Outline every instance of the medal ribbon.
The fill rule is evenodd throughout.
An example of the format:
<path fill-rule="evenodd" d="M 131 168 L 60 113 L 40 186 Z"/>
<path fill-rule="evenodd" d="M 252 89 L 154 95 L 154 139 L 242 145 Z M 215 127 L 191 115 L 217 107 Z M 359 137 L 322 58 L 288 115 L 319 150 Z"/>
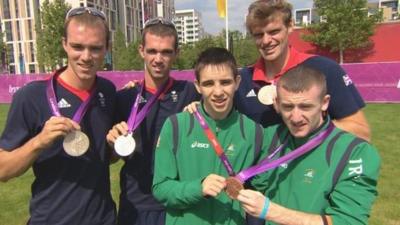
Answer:
<path fill-rule="evenodd" d="M 128 125 L 128 131 L 131 132 L 135 130 L 143 120 L 146 116 L 146 115 L 159 97 L 165 91 L 168 85 L 169 81 L 168 79 L 157 91 L 142 108 L 138 114 L 140 99 L 143 94 L 145 86 L 144 82 L 143 82 L 140 90 L 138 95 L 137 95 L 134 103 L 131 109 L 131 112 L 127 123 Z"/>
<path fill-rule="evenodd" d="M 62 116 L 57 104 L 57 101 L 54 89 L 54 80 L 57 76 L 50 77 L 47 83 L 46 90 L 47 99 L 51 109 L 53 115 L 58 116 Z M 92 89 L 88 98 L 81 103 L 81 104 L 75 113 L 72 119 L 74 121 L 78 123 L 78 125 L 81 121 L 84 115 L 89 107 L 89 104 L 94 95 L 96 88 L 92 88 Z"/>
<path fill-rule="evenodd" d="M 200 124 L 203 130 L 213 147 L 216 153 L 222 162 L 230 177 L 231 176 L 235 176 L 234 170 L 228 160 L 227 156 L 225 155 L 222 147 L 213 133 L 207 124 L 204 118 L 199 112 L 198 109 L 194 114 L 196 118 Z"/>
<path fill-rule="evenodd" d="M 287 154 L 275 160 L 270 162 L 270 159 L 286 145 L 287 140 L 274 151 L 271 155 L 264 159 L 257 165 L 248 168 L 240 172 L 240 173 L 235 176 L 243 183 L 248 179 L 256 175 L 261 173 L 275 168 L 282 164 L 299 157 L 310 151 L 319 145 L 330 135 L 334 128 L 334 126 L 331 121 L 327 128 L 301 146 Z"/>

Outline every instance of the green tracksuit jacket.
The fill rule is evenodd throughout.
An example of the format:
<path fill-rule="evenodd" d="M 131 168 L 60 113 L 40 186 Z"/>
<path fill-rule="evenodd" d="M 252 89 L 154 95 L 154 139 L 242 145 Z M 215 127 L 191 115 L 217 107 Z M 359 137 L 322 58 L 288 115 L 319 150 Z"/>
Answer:
<path fill-rule="evenodd" d="M 207 224 L 240 225 L 244 224 L 244 213 L 238 201 L 231 200 L 224 191 L 216 197 L 203 197 L 201 181 L 211 173 L 229 177 L 227 172 L 206 136 L 198 121 L 195 118 L 190 129 L 190 117 L 194 116 L 184 112 L 176 115 L 179 126 L 179 139 L 176 153 L 173 152 L 173 130 L 171 120 L 167 120 L 161 131 L 155 155 L 155 167 L 153 183 L 153 193 L 156 199 L 163 203 L 167 208 L 166 225 L 198 225 Z M 257 160 L 255 156 L 255 127 L 259 125 L 234 110 L 223 120 L 215 121 L 206 115 L 203 109 L 200 110 L 211 130 L 214 132 L 235 172 L 239 171 L 252 165 Z"/>
<path fill-rule="evenodd" d="M 365 141 L 359 142 L 355 141 L 356 137 L 351 134 L 336 128 L 334 130 L 324 142 L 312 151 L 286 164 L 282 164 L 277 168 L 261 175 L 267 184 L 268 188 L 265 194 L 274 202 L 288 208 L 309 213 L 325 215 L 331 216 L 334 225 L 354 225 L 367 224 L 368 219 L 372 205 L 377 195 L 376 185 L 380 166 L 380 158 L 375 148 Z M 306 138 L 296 139 L 289 135 L 288 144 L 277 156 L 281 156 L 288 153 L 301 145 L 328 125 L 330 119 L 327 119 L 319 130 Z M 269 147 L 275 134 L 279 134 L 278 142 L 282 143 L 288 131 L 286 127 L 281 124 L 265 129 L 266 141 Z M 347 149 L 349 154 L 347 159 L 343 158 L 343 170 L 336 172 L 338 176 L 336 185 L 333 178 L 339 164 Z M 277 133 L 278 126 L 282 131 Z M 350 148 L 349 145 L 355 145 Z M 266 224 L 274 224 L 270 222 Z"/>

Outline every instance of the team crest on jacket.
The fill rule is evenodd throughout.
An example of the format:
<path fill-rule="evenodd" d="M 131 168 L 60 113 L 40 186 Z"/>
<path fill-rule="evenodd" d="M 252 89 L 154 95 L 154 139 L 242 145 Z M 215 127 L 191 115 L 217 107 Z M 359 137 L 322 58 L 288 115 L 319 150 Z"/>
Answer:
<path fill-rule="evenodd" d="M 346 86 L 348 86 L 352 84 L 353 83 L 350 77 L 349 77 L 346 73 L 343 77 L 344 82 Z"/>
<path fill-rule="evenodd" d="M 316 171 L 313 169 L 306 169 L 304 175 L 304 179 L 302 180 L 306 183 L 312 183 L 313 179 L 315 176 Z"/>
<path fill-rule="evenodd" d="M 176 91 L 174 90 L 172 91 L 171 92 L 171 97 L 173 102 L 177 102 L 178 100 L 178 95 Z"/>
<path fill-rule="evenodd" d="M 235 148 L 234 144 L 229 144 L 227 148 L 226 149 L 225 154 L 228 155 L 233 155 L 235 152 Z"/>
<path fill-rule="evenodd" d="M 144 103 L 148 102 L 147 101 L 143 96 L 140 96 L 139 99 L 139 104 Z"/>
<path fill-rule="evenodd" d="M 101 107 L 106 107 L 106 103 L 104 95 L 102 92 L 99 92 L 98 94 L 99 100 Z"/>

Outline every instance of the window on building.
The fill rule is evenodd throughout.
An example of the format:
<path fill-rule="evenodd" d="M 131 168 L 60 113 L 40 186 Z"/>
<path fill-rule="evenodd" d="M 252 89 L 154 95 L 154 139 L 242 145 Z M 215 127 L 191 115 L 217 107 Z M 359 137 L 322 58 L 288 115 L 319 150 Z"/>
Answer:
<path fill-rule="evenodd" d="M 9 68 L 9 73 L 11 74 L 15 74 L 15 65 L 10 65 Z"/>
<path fill-rule="evenodd" d="M 30 50 L 31 62 L 35 62 L 36 61 L 35 58 L 35 50 L 33 42 L 30 42 Z"/>
<path fill-rule="evenodd" d="M 35 66 L 34 64 L 30 64 L 29 67 L 29 73 L 36 73 Z"/>
<path fill-rule="evenodd" d="M 111 30 L 116 30 L 116 19 L 115 12 L 113 11 L 111 11 L 110 18 L 110 26 Z"/>
<path fill-rule="evenodd" d="M 33 31 L 32 25 L 32 21 L 30 18 L 28 21 L 27 19 L 28 27 L 28 38 L 29 40 L 33 40 L 33 34 L 32 30 Z"/>
<path fill-rule="evenodd" d="M 9 63 L 13 63 L 15 62 L 14 53 L 14 48 L 12 42 L 11 44 L 7 44 L 8 55 L 9 59 Z"/>
<path fill-rule="evenodd" d="M 9 0 L 3 0 L 3 4 L 2 4 L 4 19 L 10 19 L 11 17 L 10 15 L 10 11 Z"/>
<path fill-rule="evenodd" d="M 30 0 L 26 0 L 26 13 L 27 17 L 31 17 L 31 14 L 30 9 L 31 11 L 30 6 Z"/>
<path fill-rule="evenodd" d="M 13 37 L 12 28 L 11 21 L 7 21 L 3 24 L 5 24 L 6 40 L 8 42 L 9 42 L 13 41 Z"/>
<path fill-rule="evenodd" d="M 128 43 L 131 42 L 132 38 L 131 37 L 131 30 L 130 26 L 126 26 L 126 37 L 127 35 L 126 40 Z"/>
<path fill-rule="evenodd" d="M 127 24 L 132 25 L 132 12 L 131 14 L 132 10 L 130 7 L 125 8 L 128 10 L 126 10 Z"/>
<path fill-rule="evenodd" d="M 13 2 L 15 3 L 15 16 L 16 18 L 20 18 L 19 11 L 19 9 L 18 0 Z"/>
<path fill-rule="evenodd" d="M 17 40 L 21 40 L 20 24 L 20 23 L 19 19 L 18 21 L 17 19 L 16 24 L 17 38 Z"/>

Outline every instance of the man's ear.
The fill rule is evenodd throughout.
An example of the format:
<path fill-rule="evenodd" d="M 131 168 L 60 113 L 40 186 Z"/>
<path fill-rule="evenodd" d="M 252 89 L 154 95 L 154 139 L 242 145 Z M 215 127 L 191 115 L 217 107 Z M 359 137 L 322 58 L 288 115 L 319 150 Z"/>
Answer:
<path fill-rule="evenodd" d="M 288 28 L 288 32 L 289 34 L 292 33 L 295 25 L 294 20 L 293 20 L 288 24 L 290 25 L 286 28 Z"/>
<path fill-rule="evenodd" d="M 198 93 L 201 94 L 200 88 L 200 84 L 198 80 L 196 79 L 195 78 L 194 83 L 195 87 Z"/>
<path fill-rule="evenodd" d="M 238 90 L 241 80 L 241 76 L 239 75 L 237 75 L 235 79 L 236 87 L 235 86 L 235 91 Z"/>
<path fill-rule="evenodd" d="M 330 98 L 330 94 L 329 96 L 328 94 L 324 96 L 322 100 L 322 104 L 321 109 L 323 111 L 327 111 L 327 110 L 329 106 Z"/>
<path fill-rule="evenodd" d="M 140 44 L 138 47 L 138 51 L 142 58 L 144 58 L 144 48 L 143 44 Z"/>
<path fill-rule="evenodd" d="M 67 47 L 67 42 L 65 37 L 62 37 L 62 41 L 61 39 L 62 43 L 62 45 L 65 52 Z"/>
<path fill-rule="evenodd" d="M 275 110 L 279 115 L 280 113 L 279 104 L 277 95 L 276 95 L 273 101 L 273 106 Z"/>

